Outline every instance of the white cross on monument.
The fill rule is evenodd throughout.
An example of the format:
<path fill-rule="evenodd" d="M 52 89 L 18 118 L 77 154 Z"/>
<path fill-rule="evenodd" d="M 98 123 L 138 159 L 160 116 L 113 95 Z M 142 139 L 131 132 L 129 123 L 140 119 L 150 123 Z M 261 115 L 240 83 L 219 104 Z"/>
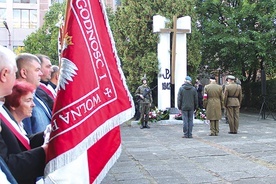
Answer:
<path fill-rule="evenodd" d="M 181 86 L 184 82 L 184 80 L 187 74 L 187 56 L 186 37 L 186 33 L 191 33 L 191 17 L 187 16 L 178 18 L 175 15 L 173 18 L 173 29 L 165 28 L 165 23 L 168 22 L 166 18 L 156 14 L 153 18 L 153 33 L 159 33 L 158 54 L 159 69 L 158 80 L 158 109 L 162 109 L 171 108 L 172 105 L 171 102 L 170 84 L 175 84 L 175 91 L 174 95 L 175 107 L 177 107 L 177 97 L 178 91 Z M 170 49 L 170 33 L 173 32 L 172 49 Z M 172 50 L 172 58 L 170 63 L 170 50 Z"/>

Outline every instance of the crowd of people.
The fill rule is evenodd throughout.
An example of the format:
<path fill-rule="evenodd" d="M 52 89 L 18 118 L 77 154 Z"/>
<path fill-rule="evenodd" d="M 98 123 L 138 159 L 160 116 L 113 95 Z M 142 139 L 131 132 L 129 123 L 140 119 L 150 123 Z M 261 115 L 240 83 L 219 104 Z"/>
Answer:
<path fill-rule="evenodd" d="M 222 85 L 217 84 L 215 76 L 210 76 L 209 83 L 203 87 L 198 78 L 193 86 L 192 82 L 192 78 L 190 76 L 186 76 L 184 83 L 179 89 L 177 99 L 177 107 L 181 112 L 183 123 L 183 134 L 182 138 L 192 138 L 193 123 L 194 117 L 195 112 L 199 109 L 205 109 L 207 119 L 210 123 L 210 132 L 209 136 L 219 136 L 219 123 L 222 118 L 223 113 L 225 115 L 226 123 L 228 123 L 230 131 L 227 133 L 232 134 L 237 134 L 239 125 L 239 110 L 241 105 L 242 97 L 242 92 L 241 85 L 235 81 L 237 79 L 233 76 L 229 74 L 226 78 L 226 83 Z M 150 128 L 148 124 L 150 108 L 152 103 L 152 95 L 150 87 L 147 85 L 147 81 L 146 77 L 141 78 L 142 85 L 138 87 L 134 95 L 139 98 L 139 105 L 137 111 L 139 111 L 139 121 L 141 124 L 140 129 Z"/>
<path fill-rule="evenodd" d="M 226 78 L 226 84 L 222 86 L 217 84 L 215 76 L 210 76 L 210 83 L 203 87 L 197 78 L 194 88 L 192 85 L 192 79 L 188 75 L 185 79 L 185 83 L 180 87 L 178 94 L 178 109 L 181 110 L 183 122 L 183 138 L 192 138 L 193 117 L 194 115 L 193 113 L 199 108 L 206 108 L 206 115 L 207 119 L 210 123 L 210 132 L 209 136 L 218 136 L 219 132 L 219 122 L 222 117 L 223 108 L 224 109 L 227 122 L 229 125 L 229 134 L 237 134 L 239 125 L 239 110 L 241 105 L 242 97 L 242 92 L 241 85 L 235 82 L 235 77 L 229 74 Z"/>
<path fill-rule="evenodd" d="M 46 154 L 48 147 L 48 140 L 51 129 L 50 124 L 56 96 L 56 90 L 59 73 L 59 67 L 52 64 L 49 57 L 41 54 L 35 55 L 28 53 L 23 53 L 16 56 L 12 51 L 0 45 L 0 146 L 0 178 L 1 184 L 11 183 L 14 184 L 30 184 L 40 182 L 42 178 L 45 166 Z M 192 82 L 192 78 L 187 76 L 183 85 L 180 87 L 177 98 L 177 105 L 182 114 L 183 124 L 183 138 L 192 138 L 193 120 L 195 110 L 199 108 L 205 108 L 207 118 L 210 122 L 210 136 L 218 136 L 219 132 L 219 121 L 222 116 L 222 109 L 225 109 L 225 113 L 229 124 L 230 134 L 237 134 L 239 125 L 239 110 L 242 98 L 242 90 L 240 85 L 235 83 L 235 77 L 231 75 L 226 77 L 227 83 L 223 86 L 217 84 L 214 76 L 210 76 L 210 83 L 203 87 L 198 78 L 193 86 Z M 147 79 L 145 75 L 141 80 L 142 85 L 137 88 L 135 94 L 139 99 L 139 106 L 141 129 L 150 128 L 148 124 L 150 108 L 153 101 L 150 87 L 147 84 Z"/>
<path fill-rule="evenodd" d="M 54 100 L 56 96 L 56 91 L 57 79 L 59 70 L 58 66 L 52 66 L 50 58 L 44 55 L 35 55 L 28 53 L 23 53 L 16 56 L 12 51 L 0 45 L 0 120 L 0 179 L 1 183 L 26 184 L 38 183 L 43 180 L 46 157 L 46 153 L 48 148 L 48 140 L 51 129 L 50 125 Z"/>

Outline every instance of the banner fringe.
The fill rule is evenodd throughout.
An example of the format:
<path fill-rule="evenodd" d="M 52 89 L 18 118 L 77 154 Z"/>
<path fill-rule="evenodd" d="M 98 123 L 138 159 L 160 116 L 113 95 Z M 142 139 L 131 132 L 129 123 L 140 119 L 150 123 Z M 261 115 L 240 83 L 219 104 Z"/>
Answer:
<path fill-rule="evenodd" d="M 107 28 L 107 30 L 112 46 L 113 53 L 114 53 L 118 68 L 119 72 L 125 88 L 128 93 L 129 99 L 130 103 L 131 101 L 131 106 L 134 107 L 135 107 L 133 99 L 133 98 L 129 91 L 126 83 L 126 79 L 123 73 L 121 66 L 121 62 L 118 56 L 117 51 L 115 44 L 115 40 L 114 39 L 113 34 L 110 27 L 108 18 L 104 1 L 103 0 L 99 0 L 101 8 L 102 8 L 102 12 L 104 16 L 105 24 Z M 135 110 L 135 108 L 134 108 L 134 112 Z M 135 112 L 133 114 L 134 115 Z"/>
<path fill-rule="evenodd" d="M 120 125 L 134 116 L 135 112 L 135 107 L 132 95 L 131 94 L 126 83 L 126 79 L 123 72 L 121 67 L 121 63 L 116 50 L 115 43 L 110 27 L 106 10 L 105 5 L 103 0 L 99 0 L 108 34 L 112 45 L 112 51 L 113 51 L 120 77 L 128 97 L 131 104 L 130 108 L 120 113 L 106 121 L 76 146 L 70 150 L 69 150 L 48 162 L 45 168 L 45 172 L 44 173 L 46 178 L 45 183 L 54 184 L 58 184 L 54 181 L 53 181 L 49 175 L 50 174 L 55 171 L 78 158 L 82 153 L 86 151 L 105 135 L 114 128 Z M 115 154 L 111 157 L 107 163 L 104 168 L 98 176 L 93 183 L 97 184 L 101 182 L 119 157 L 121 153 L 121 143 Z"/>
<path fill-rule="evenodd" d="M 88 136 L 81 142 L 78 145 L 48 162 L 48 163 L 45 168 L 45 177 L 49 174 L 71 162 L 77 158 L 84 152 L 86 151 L 100 139 L 106 134 L 114 128 L 118 126 L 128 120 L 132 118 L 132 114 L 131 113 L 132 109 L 127 109 L 127 110 L 120 113 L 108 120 L 100 126 L 93 132 Z"/>

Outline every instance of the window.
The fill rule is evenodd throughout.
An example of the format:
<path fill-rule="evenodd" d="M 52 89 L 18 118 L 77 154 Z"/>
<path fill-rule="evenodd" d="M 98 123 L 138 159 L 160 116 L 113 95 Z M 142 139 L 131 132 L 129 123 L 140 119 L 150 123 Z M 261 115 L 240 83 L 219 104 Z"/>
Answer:
<path fill-rule="evenodd" d="M 4 24 L 1 23 L 6 20 L 6 9 L 0 8 L 0 27 L 4 27 Z"/>
<path fill-rule="evenodd" d="M 38 19 L 37 14 L 37 10 L 30 10 L 30 28 L 37 28 Z"/>
<path fill-rule="evenodd" d="M 13 18 L 14 28 L 37 28 L 37 10 L 23 9 L 14 9 L 13 12 Z"/>
<path fill-rule="evenodd" d="M 29 28 L 29 10 L 21 10 L 21 28 Z"/>
<path fill-rule="evenodd" d="M 37 4 L 37 0 L 13 0 L 14 3 L 26 3 Z M 0 0 L 0 1 L 1 1 L 2 0 Z"/>
<path fill-rule="evenodd" d="M 0 0 L 0 3 L 6 3 L 6 0 Z"/>
<path fill-rule="evenodd" d="M 14 11 L 13 9 L 13 25 L 14 23 L 13 27 L 16 28 L 20 28 L 21 27 L 20 22 L 21 22 L 20 19 L 21 19 L 20 16 L 20 10 L 15 9 Z"/>

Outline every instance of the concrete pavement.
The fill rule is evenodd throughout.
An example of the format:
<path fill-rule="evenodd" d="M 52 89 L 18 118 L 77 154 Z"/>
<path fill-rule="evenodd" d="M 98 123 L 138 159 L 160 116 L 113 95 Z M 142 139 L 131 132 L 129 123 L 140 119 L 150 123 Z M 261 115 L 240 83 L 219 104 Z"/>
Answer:
<path fill-rule="evenodd" d="M 226 184 L 272 184 L 276 183 L 276 122 L 271 116 L 264 120 L 259 117 L 259 114 L 251 114 L 241 113 L 240 122 L 240 126 L 238 134 L 228 134 L 229 129 L 228 125 L 223 121 L 220 122 L 220 131 L 219 136 L 208 136 L 209 130 L 209 125 L 202 123 L 195 123 L 193 130 L 193 139 L 181 138 L 183 134 L 182 129 L 182 123 L 172 122 L 171 124 L 161 123 L 152 123 L 150 129 L 140 129 L 137 124 L 130 124 L 126 123 L 121 126 L 122 146 L 122 152 L 120 157 L 104 179 L 101 184 L 190 184 L 203 183 Z"/>

